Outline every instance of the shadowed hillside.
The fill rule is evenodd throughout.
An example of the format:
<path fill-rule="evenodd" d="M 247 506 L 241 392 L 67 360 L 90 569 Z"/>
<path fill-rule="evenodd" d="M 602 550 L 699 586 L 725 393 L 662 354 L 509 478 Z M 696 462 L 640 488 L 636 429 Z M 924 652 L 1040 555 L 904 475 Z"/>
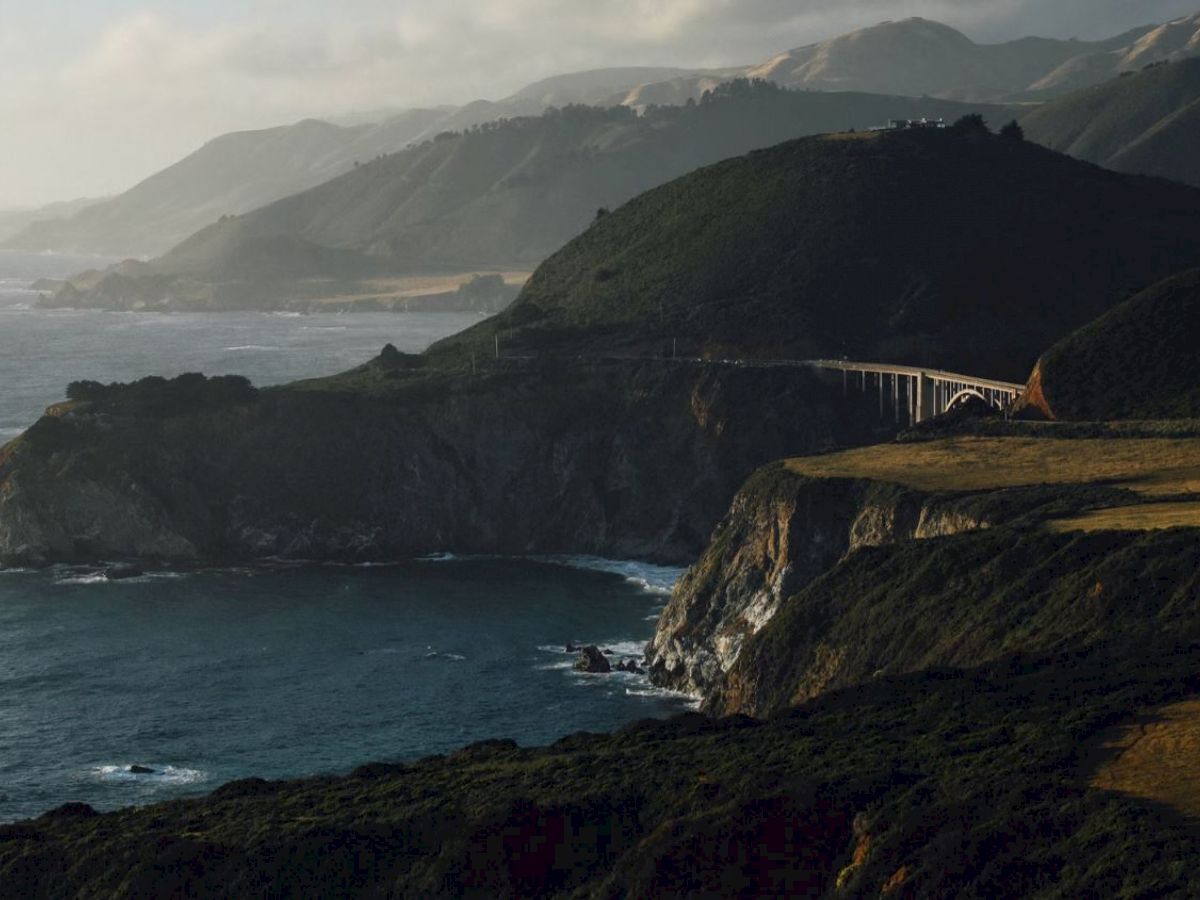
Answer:
<path fill-rule="evenodd" d="M 1149 283 L 1200 261 L 1200 190 L 1111 173 L 1021 141 L 954 130 L 829 136 L 800 140 L 707 168 L 648 193 L 600 221 L 544 264 L 509 311 L 435 347 L 434 356 L 464 348 L 489 349 L 495 334 L 511 353 L 569 352 L 663 352 L 675 338 L 682 353 L 806 358 L 840 356 L 918 363 L 997 377 L 1024 378 L 1043 349 Z"/>
<path fill-rule="evenodd" d="M 1021 122 L 1029 138 L 1048 147 L 1118 171 L 1159 176 L 1200 186 L 1200 59 L 1187 59 L 1164 65 L 1159 65 L 1050 102 L 1023 116 Z"/>
<path fill-rule="evenodd" d="M 1200 270 L 1194 270 L 1155 285 L 1054 345 L 1040 360 L 1030 382 L 1025 402 L 1050 418 L 1086 420 L 1200 418 L 1200 365 L 1196 354 L 1200 339 Z"/>
<path fill-rule="evenodd" d="M 141 283 L 101 285 L 79 297 L 71 294 L 58 299 L 67 305 L 131 306 L 161 302 L 189 309 L 247 304 L 236 283 L 252 280 L 257 302 L 266 306 L 309 291 L 296 280 L 323 276 L 342 279 L 392 273 L 462 272 L 506 267 L 529 268 L 586 228 L 601 208 L 614 208 L 641 192 L 701 166 L 802 135 L 854 127 L 864 128 L 898 117 L 954 117 L 975 108 L 996 122 L 1006 113 L 1000 108 L 870 95 L 789 93 L 767 84 L 742 82 L 725 85 L 696 106 L 652 109 L 640 117 L 624 106 L 605 109 L 573 106 L 541 116 L 485 125 L 460 134 L 445 133 L 430 142 L 370 163 L 314 189 L 207 227 L 150 264 Z M 201 301 L 192 282 L 218 285 Z"/>

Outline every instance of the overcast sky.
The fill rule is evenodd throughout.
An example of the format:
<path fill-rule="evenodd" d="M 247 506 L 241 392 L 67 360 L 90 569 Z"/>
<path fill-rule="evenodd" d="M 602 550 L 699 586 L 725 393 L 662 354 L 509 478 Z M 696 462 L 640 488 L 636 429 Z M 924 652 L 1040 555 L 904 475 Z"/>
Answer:
<path fill-rule="evenodd" d="M 326 113 L 499 98 L 540 77 L 582 69 L 629 64 L 703 66 L 757 62 L 777 52 L 885 19 L 921 15 L 951 24 L 978 41 L 997 41 L 1027 35 L 1093 38 L 1200 10 L 1200 0 L 157 0 L 0 0 L 0 209 L 118 192 L 224 131 L 275 125 Z"/>

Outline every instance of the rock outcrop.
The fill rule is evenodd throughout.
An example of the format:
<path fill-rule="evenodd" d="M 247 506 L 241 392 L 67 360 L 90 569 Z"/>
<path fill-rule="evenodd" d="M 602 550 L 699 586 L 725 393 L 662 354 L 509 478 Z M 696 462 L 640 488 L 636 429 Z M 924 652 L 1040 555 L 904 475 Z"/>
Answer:
<path fill-rule="evenodd" d="M 968 667 L 1015 652 L 1038 652 L 1105 641 L 1139 644 L 1168 635 L 1181 640 L 1200 639 L 1200 543 L 1188 529 L 1137 536 L 1121 532 L 1057 533 L 1041 526 L 1044 519 L 1130 497 L 1116 488 L 1092 485 L 1034 485 L 1020 488 L 933 492 L 865 479 L 804 476 L 781 463 L 758 472 L 739 493 L 703 556 L 680 581 L 646 650 L 651 678 L 658 685 L 699 695 L 712 714 L 768 715 L 834 690 L 862 684 L 876 677 L 946 666 Z"/>
<path fill-rule="evenodd" d="M 738 494 L 701 559 L 683 576 L 662 616 L 646 653 L 654 681 L 659 685 L 694 694 L 709 695 L 735 663 L 745 640 L 765 627 L 784 601 L 859 548 L 951 534 L 986 527 L 987 523 L 958 504 L 893 485 L 855 479 L 812 479 L 794 475 L 778 464 L 756 474 Z"/>
<path fill-rule="evenodd" d="M 11 562 L 288 558 L 361 560 L 409 557 L 444 551 L 475 553 L 582 552 L 674 562 L 692 562 L 745 476 L 771 459 L 865 439 L 873 430 L 846 417 L 839 397 L 809 371 L 649 362 L 506 364 L 486 372 L 426 370 L 418 357 L 381 359 L 339 378 L 254 393 L 240 392 L 206 405 L 162 402 L 155 389 L 65 404 L 0 451 L 0 560 Z"/>

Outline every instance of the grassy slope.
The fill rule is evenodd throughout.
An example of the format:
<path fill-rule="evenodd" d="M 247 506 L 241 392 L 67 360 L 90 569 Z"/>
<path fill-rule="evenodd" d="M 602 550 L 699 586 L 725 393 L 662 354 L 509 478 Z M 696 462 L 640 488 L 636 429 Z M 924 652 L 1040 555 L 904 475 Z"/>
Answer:
<path fill-rule="evenodd" d="M 820 456 L 790 459 L 786 468 L 803 476 L 829 478 L 862 478 L 897 483 L 926 491 L 975 491 L 1048 484 L 1080 484 L 1102 482 L 1153 495 L 1172 495 L 1200 490 L 1200 438 L 1159 438 L 1055 439 L 1052 432 L 1045 437 L 1009 438 L 965 437 L 936 440 L 923 443 L 884 444 Z"/>
<path fill-rule="evenodd" d="M 788 460 L 784 465 L 790 473 L 804 477 L 868 479 L 935 493 L 1004 492 L 1010 489 L 1102 485 L 1116 490 L 1105 497 L 1097 496 L 1082 509 L 1063 509 L 1048 525 L 1054 531 L 1139 531 L 1200 526 L 1200 439 L 1194 436 L 1155 437 L 1149 431 L 1112 429 L 1108 436 L 1073 435 L 1064 428 L 1025 426 L 1011 428 L 1009 435 L 983 436 L 968 435 L 874 446 L 832 454 Z"/>
<path fill-rule="evenodd" d="M 1163 66 L 1159 66 L 1053 100 L 1025 115 L 1021 120 L 1029 138 L 1048 147 L 1119 171 L 1160 176 L 1200 186 L 1200 155 L 1195 151 L 1200 139 L 1200 59 L 1186 59 Z"/>
<path fill-rule="evenodd" d="M 1058 419 L 1120 419 L 1189 418 L 1200 415 L 1200 370 L 1197 366 L 1196 349 L 1200 336 L 1200 270 L 1194 270 L 1157 284 L 1055 344 L 1040 360 L 1034 382 L 1042 410 Z"/>
<path fill-rule="evenodd" d="M 936 133 L 806 138 L 705 169 L 643 195 L 598 223 L 541 266 L 517 303 L 505 314 L 440 345 L 435 353 L 490 346 L 494 334 L 515 353 L 554 350 L 657 352 L 677 336 L 683 352 L 695 353 L 888 358 L 1023 379 L 1044 347 L 1154 280 L 1200 260 L 1200 191 L 1112 174 L 1026 143 Z"/>
<path fill-rule="evenodd" d="M 853 686 L 880 674 L 894 675 L 942 666 L 970 667 L 1012 652 L 1042 652 L 1097 643 L 1151 644 L 1163 638 L 1200 640 L 1199 531 L 1183 529 L 1132 536 L 1119 532 L 1052 534 L 1022 522 L 961 535 L 859 549 L 783 603 L 768 625 L 747 640 L 723 684 L 707 703 L 710 709 L 766 715 L 824 692 Z"/>
<path fill-rule="evenodd" d="M 878 896 L 882 885 L 896 881 L 899 896 L 1076 896 L 1198 891 L 1190 831 L 1122 796 L 1091 789 L 1077 775 L 1081 749 L 1113 723 L 1147 706 L 1180 700 L 1196 689 L 1192 653 L 1162 648 L 1153 662 L 1101 653 L 1002 663 L 973 673 L 940 672 L 878 681 L 859 690 L 831 695 L 763 725 L 740 719 L 705 723 L 697 717 L 631 726 L 617 736 L 572 736 L 545 750 L 518 750 L 500 743 L 409 766 L 370 766 L 349 777 L 281 783 L 239 782 L 205 798 L 90 818 L 68 809 L 32 823 L 0 828 L 0 879 L 16 895 L 183 893 L 193 896 L 333 895 L 612 896 L 717 891 L 730 895 Z"/>
<path fill-rule="evenodd" d="M 617 206 L 643 191 L 700 166 L 801 135 L 856 126 L 862 128 L 899 116 L 954 116 L 974 107 L 995 120 L 1004 112 L 998 107 L 869 95 L 790 93 L 768 85 L 732 93 L 694 108 L 659 108 L 640 118 L 627 108 L 602 109 L 575 107 L 541 116 L 498 123 L 441 138 L 375 161 L 319 187 L 199 232 L 156 263 L 161 270 L 216 278 L 239 274 L 247 246 L 257 250 L 268 236 L 363 253 L 384 259 L 391 267 L 421 269 L 539 262 L 588 225 L 600 206 Z"/>

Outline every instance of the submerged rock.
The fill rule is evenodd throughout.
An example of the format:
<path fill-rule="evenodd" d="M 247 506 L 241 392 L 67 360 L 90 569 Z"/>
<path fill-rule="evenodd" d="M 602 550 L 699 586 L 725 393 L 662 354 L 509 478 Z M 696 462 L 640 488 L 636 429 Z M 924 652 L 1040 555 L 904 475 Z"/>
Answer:
<path fill-rule="evenodd" d="M 156 774 L 156 770 L 146 766 L 135 764 L 128 767 L 128 772 L 132 774 Z"/>
<path fill-rule="evenodd" d="M 580 656 L 574 667 L 578 671 L 600 674 L 611 672 L 611 663 L 595 645 L 590 645 L 580 649 Z"/>

